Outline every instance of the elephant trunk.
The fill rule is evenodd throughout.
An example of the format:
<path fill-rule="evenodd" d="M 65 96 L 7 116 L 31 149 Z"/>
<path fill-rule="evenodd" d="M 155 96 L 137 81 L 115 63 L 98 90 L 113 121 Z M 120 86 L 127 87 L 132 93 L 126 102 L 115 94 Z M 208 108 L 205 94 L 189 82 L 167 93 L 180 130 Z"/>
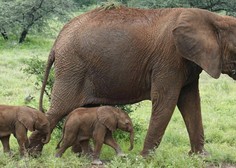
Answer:
<path fill-rule="evenodd" d="M 130 132 L 130 146 L 129 150 L 130 152 L 133 148 L 134 140 L 134 133 L 133 128 Z"/>
<path fill-rule="evenodd" d="M 42 139 L 42 141 L 41 142 L 45 144 L 46 144 L 50 141 L 51 133 L 49 132 L 46 137 L 46 139 Z"/>

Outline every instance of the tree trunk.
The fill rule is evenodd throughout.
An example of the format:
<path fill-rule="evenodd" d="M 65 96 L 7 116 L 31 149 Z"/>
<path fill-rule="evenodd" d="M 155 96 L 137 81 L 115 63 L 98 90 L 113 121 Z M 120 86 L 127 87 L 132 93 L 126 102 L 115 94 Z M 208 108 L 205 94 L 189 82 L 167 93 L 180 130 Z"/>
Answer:
<path fill-rule="evenodd" d="M 19 43 L 23 43 L 24 42 L 26 37 L 28 33 L 28 29 L 26 28 L 25 27 L 21 34 L 19 41 Z"/>

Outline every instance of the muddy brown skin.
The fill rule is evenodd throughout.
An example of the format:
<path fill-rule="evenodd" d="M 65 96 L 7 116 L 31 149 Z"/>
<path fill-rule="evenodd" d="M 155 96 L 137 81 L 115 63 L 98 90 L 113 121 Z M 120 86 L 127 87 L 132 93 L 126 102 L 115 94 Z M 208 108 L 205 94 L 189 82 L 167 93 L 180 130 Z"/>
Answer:
<path fill-rule="evenodd" d="M 27 130 L 31 131 L 31 132 L 36 130 L 42 134 L 41 142 L 44 144 L 48 143 L 50 139 L 50 124 L 48 120 L 45 115 L 41 112 L 35 109 L 28 107 L 22 106 L 18 106 L 0 105 L 0 139 L 3 145 L 3 148 L 4 152 L 10 152 L 9 139 L 11 134 L 13 134 L 16 138 L 18 142 L 20 155 L 23 156 L 26 152 L 26 148 L 28 147 L 29 143 L 27 135 Z"/>
<path fill-rule="evenodd" d="M 125 131 L 130 133 L 130 150 L 134 149 L 133 148 L 134 136 L 133 126 L 132 122 L 130 118 L 126 113 L 119 109 L 115 107 L 107 106 L 101 106 L 103 107 L 85 108 L 78 108 L 71 112 L 67 118 L 64 125 L 62 138 L 57 146 L 57 150 L 56 157 L 61 157 L 65 150 L 71 146 L 78 142 L 80 143 L 82 150 L 83 154 L 90 154 L 89 140 L 92 138 L 94 141 L 94 150 L 92 155 L 93 157 L 93 164 L 102 164 L 99 158 L 102 146 L 104 143 L 108 145 L 114 149 L 117 155 L 124 155 L 119 145 L 112 136 L 112 132 L 118 129 Z"/>
<path fill-rule="evenodd" d="M 54 63 L 55 69 L 55 79 L 50 107 L 47 114 L 52 130 L 61 119 L 77 107 L 104 104 L 112 105 L 134 103 L 143 100 L 152 100 L 152 114 L 141 154 L 145 156 L 152 150 L 159 145 L 176 106 L 179 108 L 185 122 L 189 135 L 191 147 L 191 152 L 196 153 L 204 152 L 204 134 L 202 122 L 198 82 L 200 73 L 204 70 L 214 78 L 218 78 L 221 73 L 228 74 L 231 78 L 236 79 L 236 18 L 218 15 L 205 10 L 192 8 L 152 9 L 136 9 L 122 7 L 114 9 L 106 10 L 99 8 L 78 16 L 65 25 L 59 34 L 53 46 L 48 59 L 48 63 L 42 88 L 40 102 L 40 108 L 42 108 L 42 98 L 50 68 Z M 37 146 L 38 151 L 42 150 L 43 145 L 40 141 L 41 135 L 35 132 L 31 137 L 31 147 Z"/>

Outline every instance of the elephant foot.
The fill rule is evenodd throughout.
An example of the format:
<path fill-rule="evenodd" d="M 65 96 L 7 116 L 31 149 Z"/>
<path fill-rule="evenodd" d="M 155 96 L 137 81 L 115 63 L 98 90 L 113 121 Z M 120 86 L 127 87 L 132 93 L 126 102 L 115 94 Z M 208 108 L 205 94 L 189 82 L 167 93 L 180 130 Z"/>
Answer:
<path fill-rule="evenodd" d="M 13 151 L 9 150 L 11 151 L 5 151 L 4 154 L 7 155 L 12 158 L 16 156 L 15 152 L 14 154 Z"/>
<path fill-rule="evenodd" d="M 143 158 L 147 158 L 149 155 L 151 153 L 145 150 L 144 150 L 140 152 L 140 154 Z"/>
<path fill-rule="evenodd" d="M 89 158 L 90 159 L 94 158 L 93 157 L 93 154 L 91 153 L 85 153 L 83 152 L 79 155 L 84 156 L 85 156 Z"/>
<path fill-rule="evenodd" d="M 20 156 L 21 158 L 25 158 L 29 156 L 28 151 L 26 150 L 24 150 L 20 152 Z"/>
<path fill-rule="evenodd" d="M 210 156 L 209 152 L 208 152 L 204 149 L 200 151 L 195 152 L 197 151 L 192 151 L 191 149 L 188 153 L 190 156 L 197 155 L 203 158 L 209 157 Z"/>
<path fill-rule="evenodd" d="M 92 161 L 92 165 L 102 165 L 103 164 L 101 160 L 97 159 L 96 159 Z"/>
<path fill-rule="evenodd" d="M 75 153 L 75 154 L 77 157 L 81 157 L 82 155 L 82 153 L 78 152 L 79 153 Z"/>
<path fill-rule="evenodd" d="M 55 156 L 56 158 L 60 158 L 62 155 L 58 153 L 56 153 Z"/>
<path fill-rule="evenodd" d="M 127 155 L 128 154 L 121 153 L 117 153 L 117 156 L 120 157 L 126 157 Z"/>

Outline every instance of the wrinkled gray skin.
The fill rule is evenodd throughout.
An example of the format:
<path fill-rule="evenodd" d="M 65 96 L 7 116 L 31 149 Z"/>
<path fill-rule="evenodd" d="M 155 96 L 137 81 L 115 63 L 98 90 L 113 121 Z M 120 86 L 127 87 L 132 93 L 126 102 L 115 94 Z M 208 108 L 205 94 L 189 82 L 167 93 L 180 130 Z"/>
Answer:
<path fill-rule="evenodd" d="M 48 143 L 50 139 L 50 124 L 48 120 L 45 115 L 41 112 L 35 109 L 28 107 L 22 106 L 18 106 L 0 105 L 0 139 L 2 143 L 4 152 L 10 152 L 10 148 L 9 141 L 10 135 L 13 134 L 16 138 L 18 142 L 20 155 L 23 156 L 26 152 L 26 148 L 28 147 L 29 143 L 27 135 L 27 130 L 31 131 L 31 132 L 36 130 L 40 132 L 43 136 L 42 135 L 41 142 L 44 144 Z"/>
<path fill-rule="evenodd" d="M 236 79 L 236 18 L 218 15 L 205 10 L 190 8 L 157 9 L 153 10 L 122 7 L 108 10 L 101 8 L 96 9 L 72 19 L 61 31 L 53 46 L 49 57 L 42 89 L 40 106 L 42 109 L 42 97 L 50 69 L 53 63 L 55 67 L 55 81 L 52 94 L 51 105 L 47 115 L 53 129 L 59 121 L 77 107 L 104 104 L 121 104 L 134 103 L 143 100 L 152 100 L 152 114 L 141 154 L 146 157 L 149 152 L 159 145 L 176 106 L 179 108 L 186 125 L 190 139 L 191 149 L 190 153 L 204 153 L 204 134 L 202 122 L 198 82 L 200 73 L 204 70 L 214 78 L 219 78 L 221 73 L 228 74 L 231 78 Z M 30 146 L 34 147 L 38 145 L 37 151 L 41 151 L 43 146 L 39 140 L 41 135 L 33 132 Z"/>
<path fill-rule="evenodd" d="M 119 145 L 112 136 L 112 132 L 114 132 L 117 128 L 130 133 L 130 150 L 134 149 L 133 148 L 134 134 L 133 125 L 131 120 L 127 113 L 115 107 L 107 106 L 101 106 L 103 107 L 83 108 L 78 108 L 71 112 L 67 118 L 64 125 L 62 138 L 57 146 L 57 150 L 56 157 L 61 157 L 65 150 L 76 143 L 80 143 L 82 150 L 83 154 L 90 154 L 91 150 L 89 146 L 89 141 L 92 137 L 94 143 L 93 160 L 92 164 L 103 164 L 99 158 L 102 146 L 104 143 L 108 145 L 113 148 L 118 156 L 125 156 L 121 149 Z"/>

